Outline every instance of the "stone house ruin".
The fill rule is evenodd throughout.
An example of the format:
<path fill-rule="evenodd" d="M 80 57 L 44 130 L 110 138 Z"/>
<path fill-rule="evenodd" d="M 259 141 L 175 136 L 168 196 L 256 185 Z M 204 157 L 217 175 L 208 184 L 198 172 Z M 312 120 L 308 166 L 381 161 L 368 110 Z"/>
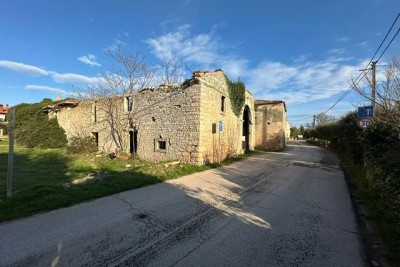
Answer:
<path fill-rule="evenodd" d="M 290 126 L 287 120 L 286 105 L 284 101 L 278 101 L 256 100 L 255 103 L 256 122 L 255 129 L 256 132 L 255 143 L 256 148 L 272 150 L 281 150 L 285 148 L 286 142 L 289 138 L 290 134 Z"/>
<path fill-rule="evenodd" d="M 111 98 L 98 99 L 97 101 L 84 101 L 66 100 L 45 109 L 51 117 L 56 117 L 60 125 L 65 131 L 69 141 L 74 137 L 92 136 L 96 141 L 99 150 L 107 153 L 119 151 L 138 155 L 141 159 L 154 162 L 176 160 L 187 163 L 200 165 L 206 163 L 217 162 L 231 156 L 241 154 L 245 151 L 254 149 L 255 139 L 255 125 L 254 98 L 247 90 L 245 94 L 245 103 L 240 115 L 236 116 L 232 110 L 228 85 L 223 71 L 217 70 L 213 72 L 194 71 L 192 78 L 185 81 L 181 86 L 165 85 L 157 88 L 145 89 L 134 94 Z"/>

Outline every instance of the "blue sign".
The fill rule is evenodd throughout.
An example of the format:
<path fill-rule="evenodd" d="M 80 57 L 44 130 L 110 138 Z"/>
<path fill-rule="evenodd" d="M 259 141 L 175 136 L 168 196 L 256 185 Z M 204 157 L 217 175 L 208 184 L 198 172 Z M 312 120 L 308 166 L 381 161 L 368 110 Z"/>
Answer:
<path fill-rule="evenodd" d="M 373 106 L 365 106 L 363 107 L 358 107 L 358 117 L 359 119 L 366 118 L 372 118 L 374 113 L 373 110 Z"/>
<path fill-rule="evenodd" d="M 222 121 L 219 121 L 219 131 L 222 132 L 223 130 L 223 125 Z"/>

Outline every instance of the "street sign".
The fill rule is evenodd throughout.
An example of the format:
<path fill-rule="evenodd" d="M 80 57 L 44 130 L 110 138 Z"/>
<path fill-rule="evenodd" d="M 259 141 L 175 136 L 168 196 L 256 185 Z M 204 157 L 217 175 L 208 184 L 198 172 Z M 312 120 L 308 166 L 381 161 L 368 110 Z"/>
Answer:
<path fill-rule="evenodd" d="M 223 122 L 221 121 L 219 121 L 219 132 L 222 132 L 223 130 Z"/>
<path fill-rule="evenodd" d="M 373 106 L 365 106 L 363 107 L 358 107 L 358 117 L 359 119 L 368 118 L 372 118 L 374 114 L 374 111 Z"/>
<path fill-rule="evenodd" d="M 366 129 L 373 124 L 373 120 L 370 118 L 363 118 L 359 119 L 357 123 L 358 127 L 363 128 L 361 129 Z"/>

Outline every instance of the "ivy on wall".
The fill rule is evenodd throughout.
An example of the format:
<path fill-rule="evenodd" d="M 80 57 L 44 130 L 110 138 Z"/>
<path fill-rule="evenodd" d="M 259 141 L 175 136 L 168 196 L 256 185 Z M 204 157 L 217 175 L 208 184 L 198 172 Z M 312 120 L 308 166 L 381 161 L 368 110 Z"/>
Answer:
<path fill-rule="evenodd" d="M 232 82 L 229 78 L 225 76 L 228 87 L 228 90 L 231 104 L 232 110 L 237 117 L 239 117 L 244 106 L 245 102 L 245 94 L 246 88 L 243 82 L 238 79 L 238 81 L 234 82 Z"/>

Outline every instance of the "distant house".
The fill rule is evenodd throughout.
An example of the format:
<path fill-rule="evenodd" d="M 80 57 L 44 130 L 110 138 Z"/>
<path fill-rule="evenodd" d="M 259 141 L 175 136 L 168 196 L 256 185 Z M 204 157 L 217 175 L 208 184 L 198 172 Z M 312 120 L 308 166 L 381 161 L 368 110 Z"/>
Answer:
<path fill-rule="evenodd" d="M 57 118 L 60 126 L 64 129 L 69 140 L 75 137 L 91 136 L 96 140 L 99 150 L 109 153 L 118 149 L 123 152 L 137 155 L 142 159 L 149 161 L 157 161 L 178 160 L 182 162 L 199 165 L 206 163 L 215 162 L 254 149 L 255 133 L 255 124 L 254 99 L 250 92 L 245 91 L 245 102 L 240 113 L 237 117 L 232 110 L 227 80 L 222 70 L 216 70 L 215 72 L 201 71 L 195 71 L 190 79 L 186 80 L 182 85 L 164 85 L 157 88 L 144 89 L 133 96 L 127 95 L 94 101 L 81 101 L 67 100 L 45 109 L 50 118 Z M 114 119 L 122 122 L 123 130 L 116 132 L 110 126 L 110 119 L 106 113 L 110 103 L 121 110 L 122 114 L 115 114 Z M 119 149 L 116 141 L 123 145 Z"/>
<path fill-rule="evenodd" d="M 7 121 L 6 116 L 8 112 L 9 108 L 9 106 L 8 105 L 4 106 L 3 104 L 0 104 L 0 122 L 5 122 Z"/>
<path fill-rule="evenodd" d="M 286 142 L 289 138 L 290 134 L 290 126 L 287 120 L 286 105 L 284 101 L 255 100 L 256 125 L 255 127 L 256 133 L 256 137 L 255 144 L 256 148 L 271 150 L 281 150 L 285 148 Z"/>

